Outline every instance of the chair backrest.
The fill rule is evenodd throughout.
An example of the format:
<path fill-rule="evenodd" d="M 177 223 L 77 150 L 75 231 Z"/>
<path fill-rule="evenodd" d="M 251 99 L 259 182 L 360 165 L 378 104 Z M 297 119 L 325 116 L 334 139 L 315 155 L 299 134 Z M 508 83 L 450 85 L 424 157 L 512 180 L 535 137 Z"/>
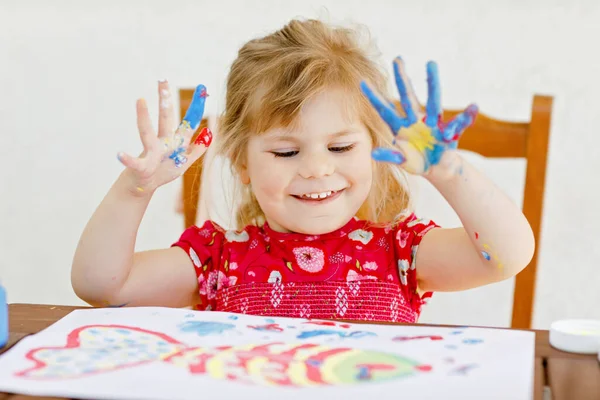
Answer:
<path fill-rule="evenodd" d="M 184 223 L 186 228 L 195 224 L 197 219 L 198 209 L 198 204 L 200 192 L 202 172 L 203 158 L 200 158 L 184 173 L 183 178 L 182 197 L 183 205 Z M 194 93 L 194 89 L 179 89 L 180 119 L 184 116 L 191 102 Z M 208 126 L 208 118 L 203 118 L 199 127 L 193 137 L 192 142 L 203 128 Z"/>
<path fill-rule="evenodd" d="M 549 141 L 553 99 L 549 96 L 534 95 L 530 121 L 523 122 L 500 121 L 480 113 L 475 122 L 465 133 L 459 142 L 459 149 L 467 150 L 489 158 L 525 158 L 527 162 L 523 202 L 523 212 L 531 225 L 537 245 L 532 261 L 516 278 L 513 296 L 513 303 L 511 327 L 519 329 L 529 329 L 531 325 L 535 292 L 544 194 L 548 147 Z M 202 172 L 202 157 L 183 175 L 183 208 L 186 228 L 196 223 L 198 202 Z M 193 89 L 180 89 L 180 115 L 184 116 L 193 94 Z M 449 121 L 460 111 L 444 110 L 443 121 Z M 209 122 L 205 119 L 202 123 L 205 127 Z"/>

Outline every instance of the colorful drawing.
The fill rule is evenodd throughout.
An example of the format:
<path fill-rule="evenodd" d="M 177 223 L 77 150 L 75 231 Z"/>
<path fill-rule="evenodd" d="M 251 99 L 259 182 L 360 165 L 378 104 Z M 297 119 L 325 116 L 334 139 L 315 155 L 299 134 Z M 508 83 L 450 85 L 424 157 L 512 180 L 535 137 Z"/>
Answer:
<path fill-rule="evenodd" d="M 133 327 L 113 325 L 92 325 L 79 328 L 70 333 L 65 347 L 47 347 L 32 349 L 26 357 L 35 363 L 34 367 L 15 373 L 17 377 L 52 380 L 81 378 L 91 374 L 105 373 L 124 368 L 130 368 L 152 362 L 163 362 L 183 368 L 192 374 L 205 374 L 217 379 L 222 379 L 251 384 L 302 387 L 306 386 L 350 384 L 385 381 L 430 371 L 431 367 L 422 365 L 414 360 L 387 353 L 342 347 L 337 348 L 314 344 L 273 343 L 214 347 L 194 347 L 188 346 L 164 334 Z"/>

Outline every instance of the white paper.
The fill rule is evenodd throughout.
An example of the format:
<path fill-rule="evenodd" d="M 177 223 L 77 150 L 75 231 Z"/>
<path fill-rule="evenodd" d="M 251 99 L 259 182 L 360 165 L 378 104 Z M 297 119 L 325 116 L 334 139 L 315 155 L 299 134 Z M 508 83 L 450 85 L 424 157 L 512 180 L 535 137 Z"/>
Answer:
<path fill-rule="evenodd" d="M 532 399 L 535 337 L 533 332 L 495 329 L 356 324 L 288 318 L 270 318 L 218 312 L 201 312 L 179 309 L 146 307 L 133 308 L 76 310 L 40 333 L 27 337 L 0 357 L 0 392 L 95 399 L 267 399 L 271 398 L 312 400 L 353 399 L 421 399 L 444 398 L 471 399 Z"/>

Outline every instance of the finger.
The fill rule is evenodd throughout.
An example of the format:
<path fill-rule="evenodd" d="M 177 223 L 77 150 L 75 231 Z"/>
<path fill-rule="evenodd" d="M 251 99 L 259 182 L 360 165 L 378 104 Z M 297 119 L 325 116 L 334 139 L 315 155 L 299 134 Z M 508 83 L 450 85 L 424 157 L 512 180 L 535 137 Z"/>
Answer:
<path fill-rule="evenodd" d="M 478 107 L 473 104 L 467 107 L 464 111 L 459 114 L 448 123 L 444 128 L 442 132 L 443 137 L 445 141 L 454 141 L 458 140 L 463 133 L 474 121 L 478 113 Z"/>
<path fill-rule="evenodd" d="M 162 138 L 172 134 L 175 122 L 174 111 L 174 107 L 169 84 L 167 80 L 161 80 L 158 85 L 159 95 L 159 110 L 158 133 L 158 137 Z"/>
<path fill-rule="evenodd" d="M 407 120 L 398 116 L 394 110 L 371 89 L 367 83 L 361 81 L 361 89 L 362 91 L 376 110 L 382 119 L 385 121 L 392 131 L 394 135 L 397 135 L 400 129 L 410 125 Z"/>
<path fill-rule="evenodd" d="M 441 114 L 441 94 L 439 80 L 438 68 L 435 62 L 430 61 L 427 64 L 428 99 L 426 106 L 426 117 L 425 124 L 430 127 L 437 127 Z"/>
<path fill-rule="evenodd" d="M 194 145 L 203 145 L 207 149 L 210 145 L 212 141 L 213 136 L 212 132 L 209 128 L 205 127 L 201 131 L 194 142 Z"/>
<path fill-rule="evenodd" d="M 416 122 L 419 111 L 419 104 L 409 79 L 406 73 L 403 60 L 398 56 L 394 61 L 393 65 L 396 84 L 400 97 L 401 104 L 409 122 L 412 124 Z"/>
<path fill-rule="evenodd" d="M 141 140 L 144 147 L 144 152 L 150 152 L 154 146 L 156 134 L 154 131 L 149 114 L 147 105 L 144 99 L 141 99 L 136 102 L 137 124 L 138 129 Z"/>
<path fill-rule="evenodd" d="M 380 147 L 376 148 L 372 151 L 372 158 L 377 161 L 382 162 L 386 162 L 400 165 L 404 163 L 406 159 L 402 153 L 396 150 L 385 148 Z"/>
<path fill-rule="evenodd" d="M 122 163 L 125 167 L 133 169 L 139 172 L 141 172 L 146 168 L 146 164 L 144 159 L 132 156 L 128 154 L 120 151 L 117 155 L 118 160 Z"/>
<path fill-rule="evenodd" d="M 207 143 L 206 140 L 200 140 L 196 139 L 193 144 L 189 146 L 186 154 L 187 160 L 187 165 L 190 166 L 194 163 L 203 155 L 204 155 L 208 147 L 206 144 L 210 145 L 210 139 Z M 210 130 L 207 131 L 210 132 Z"/>
<path fill-rule="evenodd" d="M 189 107 L 175 135 L 181 135 L 188 141 L 201 123 L 204 113 L 206 97 L 208 97 L 205 85 L 200 84 L 196 88 Z"/>

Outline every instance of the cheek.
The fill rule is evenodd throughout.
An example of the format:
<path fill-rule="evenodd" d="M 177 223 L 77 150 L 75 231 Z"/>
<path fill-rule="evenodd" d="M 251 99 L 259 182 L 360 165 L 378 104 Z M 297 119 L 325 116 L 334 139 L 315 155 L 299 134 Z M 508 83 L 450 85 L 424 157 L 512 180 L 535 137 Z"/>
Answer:
<path fill-rule="evenodd" d="M 272 198 L 277 196 L 281 196 L 287 186 L 288 180 L 286 177 L 285 168 L 279 165 L 275 165 L 271 162 L 264 162 L 255 165 L 250 171 L 250 177 L 253 190 L 258 199 L 265 196 Z M 273 171 L 279 171 L 275 175 Z"/>

